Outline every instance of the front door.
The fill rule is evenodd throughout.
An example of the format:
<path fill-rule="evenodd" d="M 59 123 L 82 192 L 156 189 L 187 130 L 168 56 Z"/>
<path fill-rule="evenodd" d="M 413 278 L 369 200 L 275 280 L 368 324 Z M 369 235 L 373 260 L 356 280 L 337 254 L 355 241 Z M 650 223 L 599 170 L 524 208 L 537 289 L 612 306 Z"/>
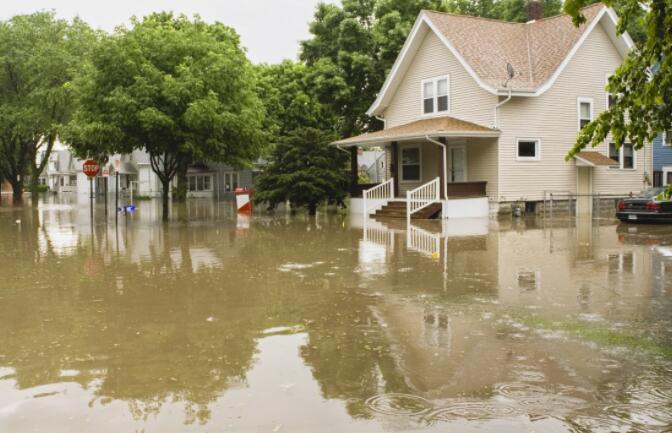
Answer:
<path fill-rule="evenodd" d="M 449 171 L 448 182 L 466 182 L 466 150 L 464 145 L 455 145 L 449 147 Z"/>

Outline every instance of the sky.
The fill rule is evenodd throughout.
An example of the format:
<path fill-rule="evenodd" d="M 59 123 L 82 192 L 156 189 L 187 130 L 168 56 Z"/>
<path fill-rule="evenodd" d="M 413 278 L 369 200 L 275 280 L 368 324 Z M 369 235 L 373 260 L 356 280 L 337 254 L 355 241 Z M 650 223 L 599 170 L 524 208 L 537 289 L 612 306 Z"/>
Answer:
<path fill-rule="evenodd" d="M 111 1 L 89 0 L 0 0 L 0 20 L 6 20 L 17 14 L 30 13 L 42 10 L 54 10 L 59 18 L 71 18 L 77 15 L 94 27 L 110 31 L 117 25 L 127 23 L 131 15 L 142 16 L 155 11 L 169 10 L 190 15 L 198 14 L 207 22 L 219 21 L 236 29 L 251 61 L 255 63 L 276 63 L 284 59 L 297 59 L 299 42 L 309 36 L 308 27 L 318 0 L 115 0 Z M 328 3 L 334 3 L 338 0 L 321 0 Z"/>

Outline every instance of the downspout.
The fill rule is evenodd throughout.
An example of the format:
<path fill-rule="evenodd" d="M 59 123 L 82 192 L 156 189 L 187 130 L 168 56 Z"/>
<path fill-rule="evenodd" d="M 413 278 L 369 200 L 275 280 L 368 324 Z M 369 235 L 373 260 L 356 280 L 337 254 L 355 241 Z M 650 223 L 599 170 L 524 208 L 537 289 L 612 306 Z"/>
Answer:
<path fill-rule="evenodd" d="M 443 189 L 444 200 L 448 200 L 447 193 L 447 147 L 445 144 L 433 139 L 426 135 L 426 140 L 439 146 L 443 149 L 443 170 L 444 174 L 443 178 L 444 182 Z"/>
<path fill-rule="evenodd" d="M 499 128 L 498 115 L 498 109 L 505 104 L 511 100 L 512 96 L 512 90 L 513 89 L 509 88 L 509 93 L 507 98 L 496 105 L 494 109 L 494 117 L 495 121 L 494 124 L 495 128 Z"/>

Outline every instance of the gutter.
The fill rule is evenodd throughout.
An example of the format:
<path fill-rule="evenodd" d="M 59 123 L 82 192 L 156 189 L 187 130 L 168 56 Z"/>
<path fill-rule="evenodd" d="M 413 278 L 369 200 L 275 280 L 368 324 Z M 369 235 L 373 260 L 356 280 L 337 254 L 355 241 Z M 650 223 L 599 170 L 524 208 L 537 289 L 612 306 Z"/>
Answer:
<path fill-rule="evenodd" d="M 445 184 L 447 184 L 447 147 L 445 144 L 433 139 L 427 135 L 425 137 L 426 140 L 439 146 L 443 148 L 443 170 L 444 174 L 443 178 L 444 184 L 442 189 L 443 189 L 444 200 L 448 200 L 447 193 L 447 188 Z"/>
<path fill-rule="evenodd" d="M 508 97 L 504 100 L 500 102 L 495 106 L 494 111 L 494 121 L 495 119 L 494 126 L 495 128 L 499 128 L 498 109 L 512 99 L 512 91 L 510 87 L 509 90 Z"/>

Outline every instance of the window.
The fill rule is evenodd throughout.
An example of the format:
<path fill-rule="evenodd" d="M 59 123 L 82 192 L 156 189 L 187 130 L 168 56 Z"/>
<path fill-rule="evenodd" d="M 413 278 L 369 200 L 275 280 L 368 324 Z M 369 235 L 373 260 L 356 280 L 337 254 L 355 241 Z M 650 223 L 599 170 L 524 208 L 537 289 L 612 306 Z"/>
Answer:
<path fill-rule="evenodd" d="M 233 191 L 237 188 L 239 183 L 238 178 L 238 173 L 225 173 L 224 178 L 225 186 L 224 184 L 225 191 Z"/>
<path fill-rule="evenodd" d="M 672 130 L 668 130 L 663 133 L 662 142 L 663 140 L 662 145 L 665 147 L 672 147 Z"/>
<path fill-rule="evenodd" d="M 616 102 L 617 98 L 617 95 L 614 95 L 610 93 L 607 89 L 609 85 L 609 79 L 611 75 L 607 73 L 606 78 L 605 88 L 606 94 L 606 108 L 608 109 L 613 106 Z"/>
<path fill-rule="evenodd" d="M 635 153 L 632 144 L 626 143 L 620 148 L 617 148 L 615 143 L 609 143 L 609 158 L 619 162 L 620 169 L 635 169 Z"/>
<path fill-rule="evenodd" d="M 421 156 L 419 146 L 414 147 L 406 147 L 401 149 L 401 181 L 421 181 Z"/>
<path fill-rule="evenodd" d="M 69 177 L 69 185 L 76 185 L 77 181 L 77 177 L 76 175 L 72 175 L 70 176 Z"/>
<path fill-rule="evenodd" d="M 517 144 L 517 160 L 526 161 L 536 161 L 540 160 L 540 141 L 537 139 L 518 139 Z"/>
<path fill-rule="evenodd" d="M 578 98 L 577 102 L 578 116 L 578 129 L 581 130 L 589 123 L 593 120 L 593 100 L 589 98 Z"/>
<path fill-rule="evenodd" d="M 446 113 L 449 111 L 449 77 L 447 76 L 424 80 L 423 80 L 422 84 L 423 114 Z"/>
<path fill-rule="evenodd" d="M 192 175 L 187 177 L 188 191 L 192 192 L 211 191 L 211 175 Z"/>

